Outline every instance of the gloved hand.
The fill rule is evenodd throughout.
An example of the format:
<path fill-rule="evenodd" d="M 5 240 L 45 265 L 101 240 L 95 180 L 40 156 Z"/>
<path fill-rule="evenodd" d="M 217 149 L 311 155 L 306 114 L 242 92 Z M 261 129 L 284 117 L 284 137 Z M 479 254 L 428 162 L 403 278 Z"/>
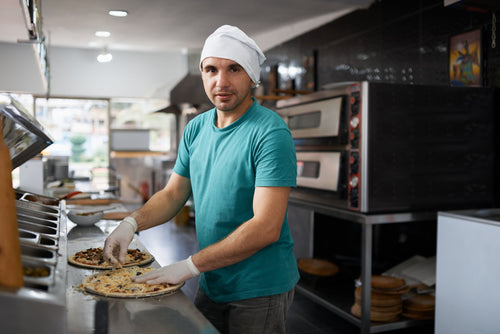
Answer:
<path fill-rule="evenodd" d="M 191 256 L 188 259 L 171 264 L 163 267 L 151 272 L 132 278 L 135 282 L 145 282 L 148 284 L 155 284 L 164 283 L 177 284 L 199 275 L 200 273 L 192 261 Z"/>
<path fill-rule="evenodd" d="M 110 235 L 106 238 L 104 246 L 104 259 L 110 262 L 114 265 L 119 265 L 125 263 L 128 247 L 132 240 L 137 227 L 135 220 L 131 217 L 126 217 Z"/>

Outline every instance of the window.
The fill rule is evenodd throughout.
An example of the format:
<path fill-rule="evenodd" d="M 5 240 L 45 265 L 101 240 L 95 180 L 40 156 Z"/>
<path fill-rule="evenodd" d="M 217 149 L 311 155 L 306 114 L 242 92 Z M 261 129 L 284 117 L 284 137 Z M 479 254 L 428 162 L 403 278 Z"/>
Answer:
<path fill-rule="evenodd" d="M 149 151 L 169 152 L 175 149 L 174 144 L 176 129 L 176 119 L 174 114 L 168 114 L 160 112 L 156 113 L 155 111 L 165 108 L 167 104 L 167 99 L 111 99 L 111 130 L 124 129 L 149 130 Z"/>
<path fill-rule="evenodd" d="M 44 126 L 55 142 L 44 150 L 44 155 L 59 157 L 67 157 L 68 161 L 69 177 L 76 179 L 91 179 L 93 169 L 109 167 L 109 147 L 108 142 L 109 134 L 108 119 L 109 99 L 93 99 L 35 98 L 35 111 L 37 120 Z"/>

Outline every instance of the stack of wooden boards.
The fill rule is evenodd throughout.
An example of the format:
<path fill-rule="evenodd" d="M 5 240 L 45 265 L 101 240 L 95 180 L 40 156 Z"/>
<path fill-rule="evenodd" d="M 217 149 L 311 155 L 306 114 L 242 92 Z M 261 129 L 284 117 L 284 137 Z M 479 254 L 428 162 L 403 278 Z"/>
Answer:
<path fill-rule="evenodd" d="M 396 277 L 381 275 L 374 275 L 371 279 L 371 291 L 370 320 L 377 322 L 391 322 L 399 320 L 402 315 L 409 318 L 418 319 L 432 319 L 434 316 L 434 307 L 435 303 L 434 296 L 430 295 L 423 295 L 411 293 L 411 286 L 407 285 L 404 279 Z M 357 317 L 361 317 L 362 287 L 358 286 L 355 290 L 355 302 L 351 309 L 351 313 Z"/>

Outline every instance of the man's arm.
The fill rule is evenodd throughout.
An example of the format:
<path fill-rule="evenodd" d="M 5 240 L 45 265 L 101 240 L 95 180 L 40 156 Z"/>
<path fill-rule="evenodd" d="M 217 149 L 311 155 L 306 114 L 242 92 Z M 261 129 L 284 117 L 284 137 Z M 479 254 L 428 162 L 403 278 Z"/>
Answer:
<path fill-rule="evenodd" d="M 224 239 L 203 249 L 187 259 L 171 264 L 149 273 L 132 278 L 138 282 L 145 282 L 149 284 L 168 283 L 179 283 L 200 274 L 200 272 L 213 270 L 228 266 L 246 259 L 261 249 L 278 240 L 280 236 L 283 220 L 284 222 L 290 187 L 256 187 L 253 203 L 254 217 L 244 223 Z"/>
<path fill-rule="evenodd" d="M 290 187 L 256 187 L 253 201 L 254 217 L 244 223 L 224 239 L 216 243 L 205 248 L 192 256 L 192 261 L 199 271 L 203 272 L 217 269 L 228 266 L 241 261 L 249 257 L 263 248 L 279 239 L 283 222 L 285 217 Z"/>
<path fill-rule="evenodd" d="M 173 218 L 186 202 L 191 192 L 190 180 L 173 172 L 165 188 L 153 195 L 143 207 L 133 212 L 130 216 L 125 218 L 118 226 L 107 238 L 104 245 L 104 258 L 116 265 L 124 263 L 128 247 L 133 238 L 134 234 L 136 230 L 143 230 L 166 222 Z"/>

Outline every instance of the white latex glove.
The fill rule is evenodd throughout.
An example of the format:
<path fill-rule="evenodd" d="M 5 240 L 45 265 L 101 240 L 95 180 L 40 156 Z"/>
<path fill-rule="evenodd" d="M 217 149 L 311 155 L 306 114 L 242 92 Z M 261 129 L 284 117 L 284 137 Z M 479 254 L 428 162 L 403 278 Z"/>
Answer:
<path fill-rule="evenodd" d="M 137 225 L 132 217 L 126 217 L 110 235 L 106 238 L 104 246 L 104 259 L 108 260 L 114 265 L 119 265 L 125 263 L 128 247 L 133 239 L 136 228 Z M 129 220 L 132 219 L 133 221 Z"/>
<path fill-rule="evenodd" d="M 157 284 L 164 283 L 177 284 L 199 275 L 200 273 L 192 261 L 191 256 L 185 260 L 174 263 L 163 267 L 151 272 L 138 276 L 134 277 L 133 280 L 137 282 L 144 282 L 148 284 Z"/>

